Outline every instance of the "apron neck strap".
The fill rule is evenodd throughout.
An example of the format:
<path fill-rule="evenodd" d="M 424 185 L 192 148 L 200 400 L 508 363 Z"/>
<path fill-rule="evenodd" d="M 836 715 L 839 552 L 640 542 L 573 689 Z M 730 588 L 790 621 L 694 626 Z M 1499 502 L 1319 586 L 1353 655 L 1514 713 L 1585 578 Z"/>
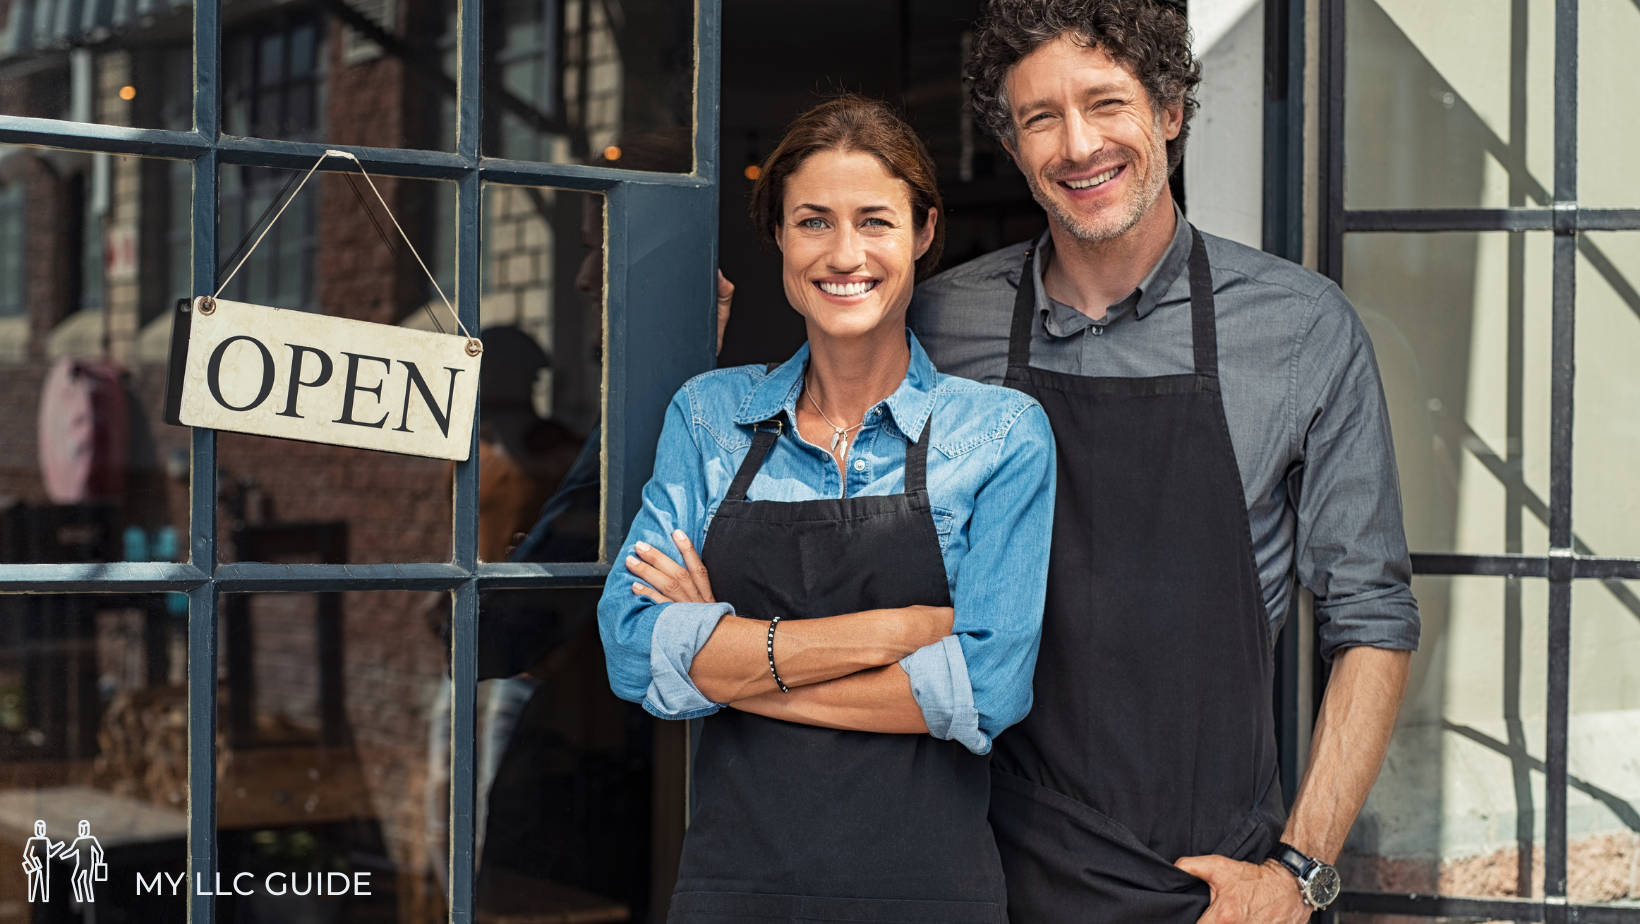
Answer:
<path fill-rule="evenodd" d="M 1204 242 L 1199 231 L 1191 226 L 1192 243 L 1189 259 L 1189 277 L 1195 374 L 1216 379 L 1218 375 L 1215 312 L 1212 280 Z M 1008 366 L 1010 378 L 1029 367 L 1029 353 L 1033 330 L 1033 319 L 1036 312 L 1036 283 L 1035 260 L 1037 249 L 1033 246 L 1026 249 L 1013 309 L 1008 350 Z"/>
<path fill-rule="evenodd" d="M 1017 288 L 1012 317 L 1008 353 L 1008 373 L 1011 378 L 1015 372 L 1021 372 L 1029 366 L 1029 353 L 1036 307 L 1036 291 L 1034 261 L 1036 250 L 1034 245 L 1026 248 L 1019 284 Z"/>
<path fill-rule="evenodd" d="M 1216 343 L 1216 321 L 1212 279 L 1204 242 L 1199 231 L 1191 226 L 1192 244 L 1188 265 L 1190 293 L 1194 360 L 1196 375 L 1217 380 L 1218 375 L 1218 353 Z"/>
<path fill-rule="evenodd" d="M 926 480 L 927 448 L 929 433 L 932 428 L 932 412 L 924 423 L 921 433 L 916 440 L 907 445 L 904 480 L 906 494 L 920 494 L 926 492 Z"/>
<path fill-rule="evenodd" d="M 744 501 L 750 486 L 770 450 L 775 443 L 784 426 L 783 421 L 779 416 L 754 425 L 756 432 L 746 457 L 740 466 L 725 498 L 725 502 L 737 502 Z"/>

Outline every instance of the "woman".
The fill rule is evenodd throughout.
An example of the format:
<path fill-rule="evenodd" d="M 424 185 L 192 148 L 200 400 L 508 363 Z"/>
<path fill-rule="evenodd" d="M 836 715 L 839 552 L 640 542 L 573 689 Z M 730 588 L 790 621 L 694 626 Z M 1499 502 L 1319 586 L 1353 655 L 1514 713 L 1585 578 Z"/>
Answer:
<path fill-rule="evenodd" d="M 1000 865 L 986 820 L 990 740 L 1028 710 L 1044 594 L 1054 475 L 1052 438 L 1040 406 L 1016 392 L 938 374 L 903 324 L 914 280 L 935 266 L 942 240 L 934 169 L 913 131 L 881 103 L 843 96 L 799 116 L 767 162 L 753 191 L 752 218 L 781 251 L 786 296 L 805 321 L 808 343 L 779 368 L 741 367 L 708 372 L 685 384 L 668 408 L 653 477 L 600 605 L 600 623 L 613 690 L 665 719 L 705 718 L 693 769 L 692 813 L 669 917 L 671 922 L 1006 922 Z"/>

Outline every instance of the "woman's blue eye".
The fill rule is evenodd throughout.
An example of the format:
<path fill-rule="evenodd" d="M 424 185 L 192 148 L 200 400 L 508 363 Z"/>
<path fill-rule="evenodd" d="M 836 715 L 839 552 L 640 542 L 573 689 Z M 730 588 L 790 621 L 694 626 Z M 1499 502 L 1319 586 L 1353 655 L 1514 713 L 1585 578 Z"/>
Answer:
<path fill-rule="evenodd" d="M 799 221 L 798 226 L 806 229 L 817 230 L 825 228 L 825 223 L 823 219 L 816 217 L 810 217 Z"/>
<path fill-rule="evenodd" d="M 862 224 L 886 227 L 893 227 L 892 223 L 882 218 L 872 217 L 866 219 Z"/>

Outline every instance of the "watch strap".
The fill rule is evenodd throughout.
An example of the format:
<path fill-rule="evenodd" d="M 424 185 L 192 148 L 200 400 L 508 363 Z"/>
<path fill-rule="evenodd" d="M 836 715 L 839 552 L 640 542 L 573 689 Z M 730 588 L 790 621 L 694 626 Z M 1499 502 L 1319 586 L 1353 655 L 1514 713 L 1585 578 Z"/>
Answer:
<path fill-rule="evenodd" d="M 1319 862 L 1303 853 L 1291 845 L 1284 842 L 1278 842 L 1272 850 L 1269 857 L 1279 863 L 1302 882 L 1311 867 Z"/>

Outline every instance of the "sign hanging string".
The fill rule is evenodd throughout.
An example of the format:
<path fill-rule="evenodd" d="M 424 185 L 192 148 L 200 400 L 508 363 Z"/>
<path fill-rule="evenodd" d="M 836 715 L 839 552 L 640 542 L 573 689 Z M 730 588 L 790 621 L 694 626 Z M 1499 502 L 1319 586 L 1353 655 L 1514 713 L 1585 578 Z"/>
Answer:
<path fill-rule="evenodd" d="M 407 234 L 397 220 L 368 172 L 353 153 L 337 149 L 327 149 L 301 179 L 295 190 L 291 193 L 222 281 L 213 295 L 213 300 L 220 296 L 260 243 L 325 160 L 333 155 L 353 162 L 358 168 L 396 229 L 426 275 L 463 335 L 475 344 L 476 340 L 470 333 Z"/>

